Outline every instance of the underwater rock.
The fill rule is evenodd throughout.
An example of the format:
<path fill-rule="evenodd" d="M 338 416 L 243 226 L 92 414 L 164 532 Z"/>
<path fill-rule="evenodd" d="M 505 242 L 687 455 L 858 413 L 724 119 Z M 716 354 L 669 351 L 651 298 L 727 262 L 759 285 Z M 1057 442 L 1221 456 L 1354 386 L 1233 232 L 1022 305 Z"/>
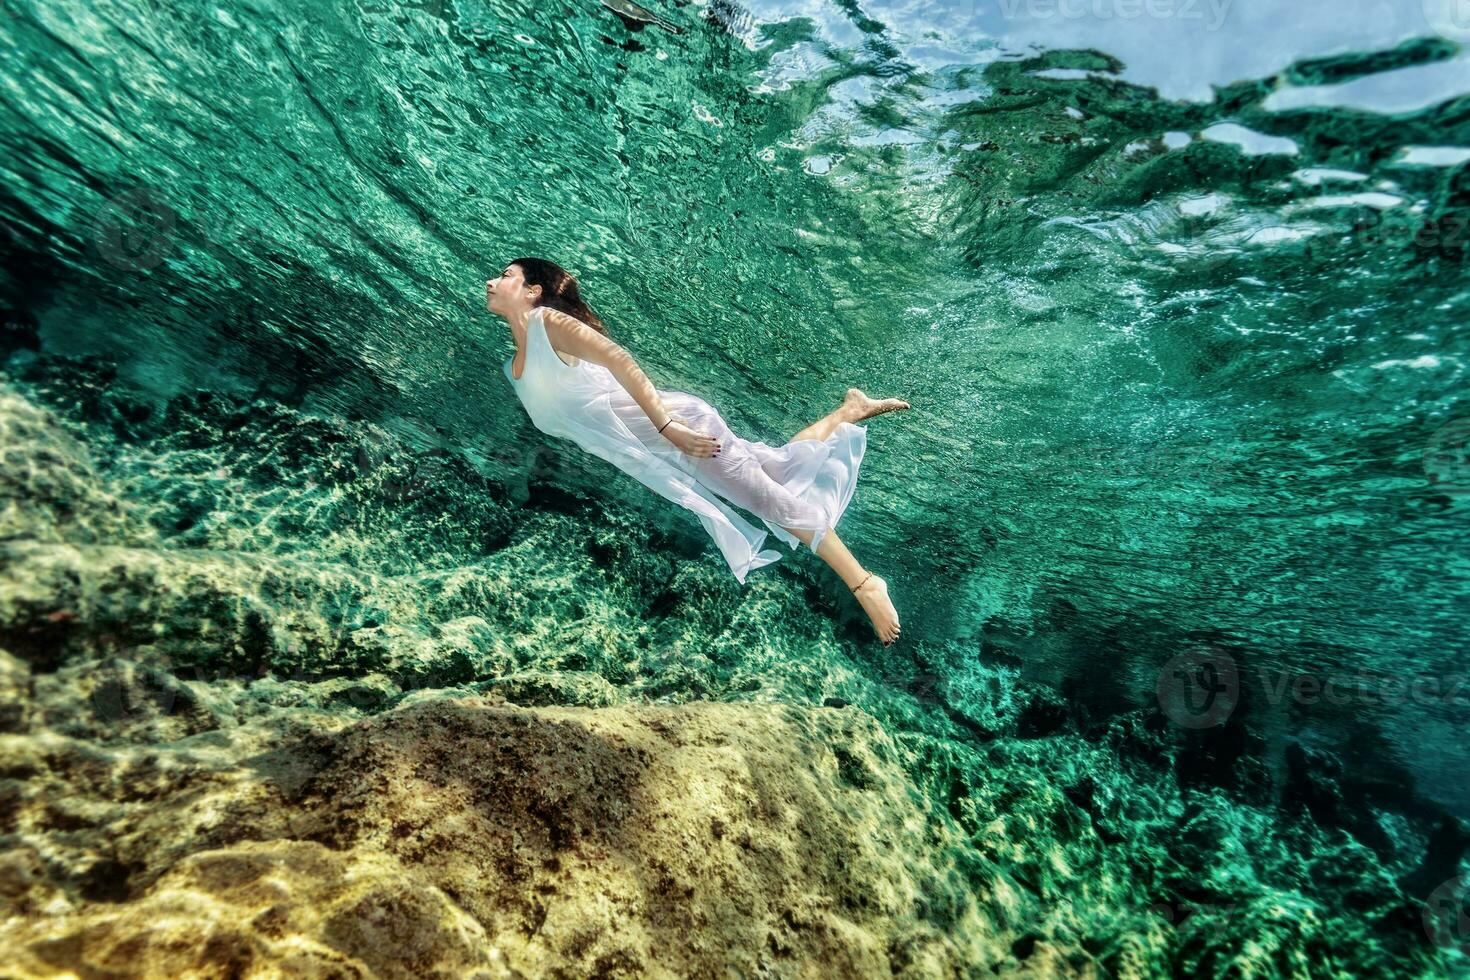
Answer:
<path fill-rule="evenodd" d="M 128 501 L 106 488 L 86 447 L 63 428 L 55 416 L 14 391 L 9 385 L 0 384 L 0 541 L 22 537 L 48 542 L 157 544 L 157 536 Z"/>
<path fill-rule="evenodd" d="M 308 688 L 321 697 L 320 703 L 324 706 L 334 708 L 350 707 L 367 712 L 381 710 L 397 699 L 402 693 L 401 688 L 386 675 L 375 673 L 356 678 L 335 678 L 312 685 Z"/>
<path fill-rule="evenodd" d="M 17 976 L 45 976 L 86 964 L 89 975 L 171 977 L 199 974 L 244 976 L 263 969 L 299 977 L 500 977 L 516 976 L 497 957 L 482 928 L 440 890 L 425 885 L 384 854 L 335 852 L 311 841 L 253 842 L 188 856 L 167 873 L 145 897 L 124 905 L 92 907 L 59 942 L 36 941 L 15 949 Z"/>
<path fill-rule="evenodd" d="M 1068 715 L 1065 701 L 1056 691 L 1031 685 L 1026 690 L 1029 696 L 1017 720 L 1017 735 L 1022 738 L 1039 738 L 1058 732 L 1066 722 Z"/>
<path fill-rule="evenodd" d="M 527 671 L 513 674 L 480 683 L 476 687 L 480 690 L 493 693 L 516 705 L 529 706 L 561 706 L 604 707 L 622 703 L 627 699 L 601 675 L 584 671 L 554 672 Z"/>
<path fill-rule="evenodd" d="M 53 737 L 30 752 L 34 772 L 89 774 L 90 798 L 71 797 L 57 784 L 27 798 L 18 815 L 29 843 L 0 852 L 0 886 L 17 916 L 0 928 L 0 943 L 17 952 L 20 977 L 111 970 L 122 976 L 175 975 L 208 966 L 282 970 L 299 976 L 384 975 L 610 975 L 797 974 L 935 976 L 1008 959 L 1010 944 L 956 878 L 946 854 L 962 844 L 954 826 L 931 820 L 887 733 L 867 714 L 781 706 L 694 703 L 678 706 L 524 709 L 481 697 L 441 698 L 289 740 L 263 735 L 239 745 L 312 760 L 312 771 L 289 788 L 257 772 L 259 753 L 215 769 L 180 741 L 173 762 L 139 770 L 140 760 Z M 35 863 L 63 813 L 72 813 L 69 849 Z M 150 807 L 125 798 L 150 771 Z M 83 881 L 111 875 L 106 893 Z M 72 860 L 71 875 L 50 878 Z"/>
<path fill-rule="evenodd" d="M 120 658 L 109 658 L 103 661 L 71 665 L 50 673 L 37 674 L 33 680 L 37 715 L 35 722 L 59 734 L 106 743 L 121 741 L 141 743 L 169 742 L 235 723 L 231 707 L 215 698 L 206 685 L 190 683 L 161 668 Z"/>
<path fill-rule="evenodd" d="M 28 726 L 32 703 L 30 691 L 30 669 L 26 663 L 5 650 L 0 650 L 0 732 L 16 732 L 24 730 Z"/>

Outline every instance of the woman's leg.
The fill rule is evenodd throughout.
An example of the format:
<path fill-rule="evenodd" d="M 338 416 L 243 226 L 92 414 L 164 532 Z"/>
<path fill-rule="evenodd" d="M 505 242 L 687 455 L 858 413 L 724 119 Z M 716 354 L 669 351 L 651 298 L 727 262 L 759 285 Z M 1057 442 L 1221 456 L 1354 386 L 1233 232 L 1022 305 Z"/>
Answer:
<path fill-rule="evenodd" d="M 856 388 L 849 388 L 842 405 L 821 419 L 795 434 L 790 441 L 805 439 L 825 440 L 836 428 L 839 423 L 845 421 L 854 423 L 890 411 L 910 408 L 909 403 L 898 398 L 872 399 Z"/>
<path fill-rule="evenodd" d="M 886 580 L 865 570 L 837 535 L 835 528 L 828 528 L 816 553 L 827 563 L 851 589 L 858 586 L 855 596 L 873 624 L 876 633 L 886 647 L 898 639 L 901 629 L 897 612 L 888 595 Z M 813 531 L 804 529 L 784 528 L 809 547 L 813 538 Z"/>
<path fill-rule="evenodd" d="M 809 548 L 824 517 L 816 505 L 795 495 L 763 468 L 758 459 L 745 450 L 719 414 L 710 407 L 702 421 L 709 427 L 709 433 L 722 440 L 725 451 L 712 457 L 692 458 L 684 462 L 706 487 L 733 504 L 784 529 Z M 842 542 L 833 528 L 827 527 L 815 553 L 833 568 L 854 593 L 885 646 L 897 639 L 900 630 L 898 616 L 888 596 L 886 581 L 876 574 L 870 576 Z M 841 421 L 856 421 L 889 411 L 909 408 L 908 403 L 899 399 L 872 400 L 856 388 L 849 390 L 842 406 L 824 419 L 793 437 L 826 439 Z M 792 526 L 806 523 L 806 529 Z"/>

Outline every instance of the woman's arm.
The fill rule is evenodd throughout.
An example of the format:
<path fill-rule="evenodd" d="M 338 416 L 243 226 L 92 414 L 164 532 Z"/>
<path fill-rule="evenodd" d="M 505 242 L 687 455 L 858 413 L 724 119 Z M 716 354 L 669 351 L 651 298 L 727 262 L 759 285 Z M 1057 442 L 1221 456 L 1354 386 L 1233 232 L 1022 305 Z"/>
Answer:
<path fill-rule="evenodd" d="M 572 316 L 561 311 L 543 307 L 544 321 L 553 346 L 557 349 L 606 367 L 633 398 L 663 435 L 686 453 L 695 456 L 711 456 L 719 451 L 718 440 L 690 428 L 682 422 L 671 418 L 655 386 L 630 353 L 616 342 Z"/>

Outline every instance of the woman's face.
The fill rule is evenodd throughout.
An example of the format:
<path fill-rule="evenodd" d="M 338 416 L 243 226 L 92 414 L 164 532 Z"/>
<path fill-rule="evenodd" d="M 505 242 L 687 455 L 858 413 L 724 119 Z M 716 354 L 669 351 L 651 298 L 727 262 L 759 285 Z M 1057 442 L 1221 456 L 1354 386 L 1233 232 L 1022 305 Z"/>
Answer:
<path fill-rule="evenodd" d="M 510 264 L 504 268 L 499 277 L 486 281 L 486 307 L 489 312 L 505 315 L 531 310 L 539 301 L 541 291 L 539 286 L 531 286 L 526 283 L 522 268 L 516 264 Z"/>

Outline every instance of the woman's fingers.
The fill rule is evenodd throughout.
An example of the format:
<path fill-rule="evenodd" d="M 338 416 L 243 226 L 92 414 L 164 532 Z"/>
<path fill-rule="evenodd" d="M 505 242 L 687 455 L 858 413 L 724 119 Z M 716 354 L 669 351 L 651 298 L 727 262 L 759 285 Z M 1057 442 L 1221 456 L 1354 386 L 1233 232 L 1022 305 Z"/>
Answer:
<path fill-rule="evenodd" d="M 701 458 L 709 458 L 719 454 L 723 448 L 716 437 L 698 430 L 690 429 L 694 436 L 693 441 L 685 451 L 689 455 Z"/>
<path fill-rule="evenodd" d="M 714 454 L 714 449 L 711 439 L 695 431 L 694 437 L 684 449 L 685 454 L 698 458 L 708 458 Z"/>

